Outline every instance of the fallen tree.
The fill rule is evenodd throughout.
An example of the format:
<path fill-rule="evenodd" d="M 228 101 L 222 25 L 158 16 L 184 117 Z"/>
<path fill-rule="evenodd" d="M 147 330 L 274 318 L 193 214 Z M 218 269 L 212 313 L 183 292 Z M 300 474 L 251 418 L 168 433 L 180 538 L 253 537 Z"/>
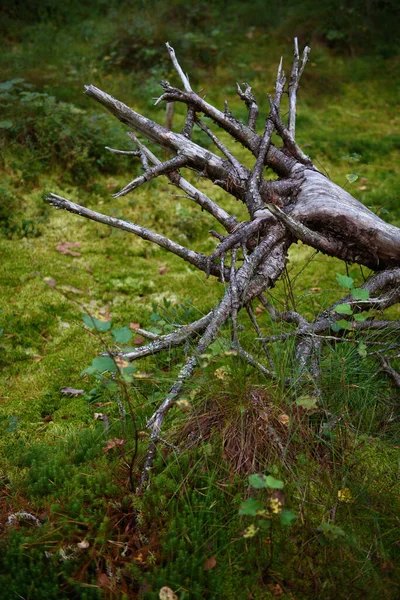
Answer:
<path fill-rule="evenodd" d="M 226 230 L 224 235 L 210 231 L 219 242 L 210 257 L 203 255 L 145 227 L 93 211 L 54 194 L 50 194 L 47 199 L 53 206 L 95 221 L 130 232 L 173 253 L 223 284 L 224 292 L 217 306 L 202 318 L 161 337 L 142 330 L 141 334 L 150 340 L 146 345 L 124 355 L 125 359 L 132 361 L 185 344 L 188 339 L 196 339 L 195 350 L 190 354 L 165 399 L 147 423 L 152 437 L 142 477 L 142 484 L 147 480 L 165 416 L 178 397 L 205 352 L 228 320 L 232 322 L 232 349 L 267 377 L 276 378 L 275 368 L 268 349 L 269 344 L 295 337 L 295 378 L 300 379 L 306 374 L 314 379 L 317 396 L 322 345 L 333 341 L 357 343 L 356 333 L 374 331 L 374 341 L 368 349 L 396 386 L 400 388 L 400 377 L 389 362 L 399 351 L 397 338 L 400 322 L 361 314 L 370 309 L 384 310 L 400 301 L 400 229 L 385 222 L 348 193 L 321 173 L 296 142 L 296 101 L 299 83 L 309 55 L 307 46 L 301 56 L 295 39 L 293 66 L 287 80 L 280 62 L 276 79 L 274 97 L 269 96 L 270 109 L 262 134 L 257 133 L 258 108 L 256 99 L 247 83 L 236 90 L 248 109 L 248 123 L 239 122 L 225 105 L 225 111 L 218 110 L 193 90 L 176 57 L 173 48 L 166 44 L 183 89 L 171 86 L 167 81 L 162 82 L 163 93 L 157 102 L 182 103 L 188 108 L 182 133 L 176 133 L 148 119 L 93 85 L 85 86 L 85 93 L 102 105 L 132 130 L 129 134 L 136 150 L 107 149 L 114 153 L 136 155 L 141 161 L 144 172 L 113 196 L 125 196 L 156 177 L 165 176 L 203 210 L 207 211 Z M 349 287 L 349 293 L 310 321 L 295 311 L 278 312 L 268 298 L 268 292 L 285 272 L 289 248 L 299 240 L 319 252 L 367 267 L 373 271 L 360 288 L 354 288 L 351 279 L 343 287 Z M 218 186 L 245 205 L 249 217 L 240 222 L 181 175 L 181 169 L 189 169 Z M 236 315 L 246 309 L 266 360 L 247 352 L 241 344 Z M 295 328 L 288 332 L 263 338 L 252 303 L 256 298 L 262 303 L 274 321 L 294 324 Z M 240 162 L 204 121 L 204 115 L 254 156 L 254 166 L 250 169 Z M 195 126 L 207 134 L 223 157 L 195 143 L 191 135 Z M 171 157 L 162 161 L 138 138 L 137 134 L 168 152 Z M 288 94 L 289 104 L 287 124 L 281 118 L 281 102 L 284 94 Z M 281 140 L 279 147 L 270 141 L 275 131 Z M 266 179 L 266 167 L 278 178 Z"/>

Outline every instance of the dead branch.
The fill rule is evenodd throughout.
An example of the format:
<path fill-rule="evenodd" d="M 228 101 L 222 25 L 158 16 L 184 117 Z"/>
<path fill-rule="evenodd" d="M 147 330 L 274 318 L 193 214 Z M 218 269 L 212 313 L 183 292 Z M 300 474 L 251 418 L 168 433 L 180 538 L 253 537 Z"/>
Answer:
<path fill-rule="evenodd" d="M 232 346 L 241 358 L 270 378 L 278 379 L 267 345 L 295 338 L 293 380 L 297 386 L 312 379 L 316 394 L 320 395 L 321 357 L 325 344 L 344 342 L 358 343 L 358 337 L 370 332 L 371 338 L 365 341 L 374 352 L 379 351 L 383 369 L 398 386 L 399 376 L 383 354 L 399 348 L 395 336 L 400 328 L 400 321 L 369 317 L 363 322 L 352 317 L 366 310 L 382 311 L 400 302 L 400 229 L 385 222 L 348 193 L 319 172 L 295 140 L 297 92 L 310 50 L 307 46 L 301 58 L 296 38 L 289 84 L 286 80 L 280 61 L 274 91 L 262 136 L 255 131 L 259 107 L 249 85 L 237 86 L 237 93 L 248 109 L 248 123 L 240 123 L 226 104 L 223 110 L 218 109 L 194 91 L 171 46 L 167 42 L 167 50 L 183 89 L 161 82 L 162 94 L 156 103 L 183 103 L 187 110 L 184 128 L 179 134 L 143 116 L 93 85 L 85 86 L 85 92 L 131 129 L 129 135 L 137 148 L 132 151 L 107 148 L 114 153 L 139 157 L 144 171 L 114 196 L 119 197 L 131 192 L 152 179 L 165 176 L 202 210 L 206 210 L 227 232 L 225 236 L 212 229 L 212 234 L 220 243 L 208 257 L 145 227 L 98 213 L 51 193 L 47 199 L 50 204 L 85 218 L 130 232 L 175 254 L 207 275 L 211 274 L 224 284 L 220 302 L 205 316 L 166 335 L 156 336 L 145 330 L 138 331 L 150 341 L 144 346 L 122 354 L 129 362 L 187 344 L 191 339 L 195 345 L 161 405 L 155 411 L 148 422 L 151 438 L 140 485 L 147 483 L 165 418 L 194 372 L 201 356 L 230 319 L 232 326 Z M 356 300 L 350 295 L 340 299 L 309 321 L 297 311 L 277 311 L 267 297 L 268 291 L 284 275 L 290 246 L 299 240 L 318 251 L 351 263 L 367 266 L 376 272 L 360 287 L 370 292 L 367 301 Z M 218 186 L 247 207 L 248 219 L 241 222 L 183 177 L 178 170 L 189 169 Z M 260 358 L 242 347 L 239 320 L 242 307 L 246 308 L 257 339 L 265 352 Z M 286 328 L 280 334 L 264 336 L 250 304 L 258 297 L 273 320 Z M 252 169 L 238 160 L 227 143 L 216 136 L 214 124 L 249 151 L 256 158 Z M 224 158 L 193 142 L 192 134 L 195 123 L 207 134 Z M 347 317 L 350 327 L 346 334 L 335 331 L 335 323 L 344 317 L 334 309 L 343 303 L 351 304 L 352 314 Z M 163 162 L 136 136 L 139 135 L 173 156 Z M 288 125 L 283 122 L 280 109 L 283 93 L 289 96 Z M 280 137 L 280 148 L 272 142 L 274 133 Z M 205 125 L 202 115 L 212 121 L 211 126 Z M 288 292 L 287 306 L 294 299 Z"/>

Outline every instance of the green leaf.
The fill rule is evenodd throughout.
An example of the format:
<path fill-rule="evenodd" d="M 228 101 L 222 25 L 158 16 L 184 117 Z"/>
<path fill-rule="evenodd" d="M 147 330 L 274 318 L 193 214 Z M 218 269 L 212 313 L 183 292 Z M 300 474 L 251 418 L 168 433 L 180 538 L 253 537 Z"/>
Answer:
<path fill-rule="evenodd" d="M 353 313 L 351 306 L 347 303 L 337 305 L 333 310 L 335 310 L 333 311 L 339 314 L 352 315 Z"/>
<path fill-rule="evenodd" d="M 90 366 L 80 372 L 80 375 L 83 376 L 85 374 L 93 375 L 96 371 L 96 369 L 91 366 Z"/>
<path fill-rule="evenodd" d="M 213 452 L 213 447 L 211 443 L 207 443 L 203 445 L 203 451 L 206 456 L 212 456 Z M 241 514 L 240 512 L 239 514 Z M 243 514 L 245 514 L 244 512 Z"/>
<path fill-rule="evenodd" d="M 336 279 L 339 285 L 343 288 L 352 288 L 354 283 L 354 280 L 350 277 L 345 276 L 343 275 L 337 274 L 336 277 Z"/>
<path fill-rule="evenodd" d="M 368 300 L 369 296 L 369 290 L 360 288 L 355 288 L 351 290 L 351 293 L 352 297 L 358 300 L 364 300 L 362 301 Z"/>
<path fill-rule="evenodd" d="M 355 314 L 353 317 L 355 321 L 360 322 L 364 322 L 367 318 L 367 316 L 363 314 Z"/>
<path fill-rule="evenodd" d="M 95 329 L 100 332 L 104 332 L 108 331 L 111 327 L 111 322 L 109 321 L 103 321 L 91 316 L 87 315 L 82 315 L 83 323 L 84 321 L 85 325 L 91 329 Z"/>
<path fill-rule="evenodd" d="M 286 526 L 290 526 L 296 521 L 297 517 L 292 511 L 288 510 L 283 510 L 280 514 L 280 518 L 281 524 Z"/>
<path fill-rule="evenodd" d="M 253 474 L 249 476 L 249 483 L 253 488 L 258 489 L 263 489 L 267 487 L 266 479 L 267 479 L 265 475 L 261 474 Z"/>
<path fill-rule="evenodd" d="M 279 480 L 275 478 L 271 475 L 268 475 L 266 478 L 266 483 L 269 488 L 276 489 L 283 489 L 284 485 L 283 481 Z"/>
<path fill-rule="evenodd" d="M 116 328 L 111 331 L 113 337 L 116 342 L 122 344 L 126 344 L 131 339 L 132 335 L 132 333 L 129 327 L 125 326 L 126 327 Z"/>
<path fill-rule="evenodd" d="M 98 357 L 92 360 L 92 366 L 100 373 L 105 372 L 103 371 L 115 372 L 118 370 L 117 369 L 113 359 L 111 357 L 108 356 L 104 357 Z"/>
<path fill-rule="evenodd" d="M 154 327 L 151 327 L 150 326 L 149 331 L 157 335 L 161 335 L 163 333 L 162 329 Z"/>
<path fill-rule="evenodd" d="M 349 330 L 353 327 L 352 326 L 350 322 L 343 319 L 339 320 L 336 323 L 340 330 L 341 329 Z"/>
<path fill-rule="evenodd" d="M 358 346 L 357 350 L 360 356 L 364 358 L 367 354 L 367 347 L 365 343 L 364 342 L 360 342 L 358 345 Z"/>
<path fill-rule="evenodd" d="M 107 371 L 110 372 L 116 372 L 117 370 L 116 366 L 112 358 L 108 357 L 98 357 L 93 360 L 91 366 L 81 372 L 81 375 L 87 373 L 87 374 L 102 373 Z"/>
<path fill-rule="evenodd" d="M 258 511 L 263 509 L 264 507 L 263 503 L 258 500 L 254 498 L 250 498 L 241 503 L 239 510 L 239 515 L 256 516 L 257 512 Z"/>
<path fill-rule="evenodd" d="M 256 489 L 263 489 L 267 487 L 274 489 L 283 489 L 284 485 L 282 481 L 275 478 L 271 475 L 266 476 L 262 474 L 254 474 L 249 476 L 249 482 L 252 487 Z"/>
<path fill-rule="evenodd" d="M 317 404 L 317 399 L 315 396 L 307 395 L 303 395 L 296 399 L 296 404 L 308 410 L 315 408 Z"/>
<path fill-rule="evenodd" d="M 2 120 L 4 121 L 0 121 L 0 129 L 9 129 L 13 127 L 13 122 L 10 120 Z"/>
<path fill-rule="evenodd" d="M 358 180 L 359 176 L 359 175 L 355 173 L 350 173 L 352 174 L 346 174 L 346 178 L 349 183 L 353 183 Z"/>

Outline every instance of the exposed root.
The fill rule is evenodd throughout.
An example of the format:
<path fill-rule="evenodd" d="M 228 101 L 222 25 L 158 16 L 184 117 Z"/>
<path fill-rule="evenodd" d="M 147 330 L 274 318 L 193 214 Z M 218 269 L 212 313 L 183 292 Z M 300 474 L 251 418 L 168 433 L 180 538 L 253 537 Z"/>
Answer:
<path fill-rule="evenodd" d="M 212 319 L 209 323 L 203 335 L 197 345 L 195 352 L 187 360 L 185 364 L 180 371 L 175 382 L 169 391 L 164 401 L 154 413 L 148 422 L 147 425 L 151 432 L 150 436 L 151 442 L 147 453 L 139 487 L 139 491 L 148 483 L 149 475 L 156 453 L 156 449 L 162 425 L 166 415 L 175 402 L 182 390 L 185 384 L 193 374 L 194 370 L 198 363 L 200 356 L 205 353 L 208 347 L 215 339 L 220 329 L 229 317 L 231 302 L 231 295 L 229 289 L 223 299 L 213 313 Z"/>
<path fill-rule="evenodd" d="M 400 374 L 393 368 L 388 360 L 383 356 L 379 354 L 380 361 L 382 366 L 382 370 L 387 374 L 396 388 L 400 389 Z"/>

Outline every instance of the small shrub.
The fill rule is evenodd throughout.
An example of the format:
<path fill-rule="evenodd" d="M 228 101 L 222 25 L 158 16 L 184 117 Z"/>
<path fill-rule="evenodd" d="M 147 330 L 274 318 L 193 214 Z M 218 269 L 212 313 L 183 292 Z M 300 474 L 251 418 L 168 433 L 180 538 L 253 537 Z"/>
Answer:
<path fill-rule="evenodd" d="M 10 144 L 13 151 L 12 168 L 21 174 L 20 178 L 25 184 L 34 184 L 42 173 L 55 168 L 61 169 L 61 179 L 68 183 L 87 186 L 99 172 L 114 174 L 126 168 L 129 162 L 123 157 L 104 151 L 104 145 L 120 147 L 127 144 L 127 140 L 121 127 L 113 122 L 105 114 L 92 114 L 69 103 L 59 102 L 56 98 L 45 93 L 33 90 L 33 86 L 19 78 L 0 83 L 0 104 L 3 114 L 3 119 L 0 123 L 3 135 L 3 147 L 5 151 Z"/>

